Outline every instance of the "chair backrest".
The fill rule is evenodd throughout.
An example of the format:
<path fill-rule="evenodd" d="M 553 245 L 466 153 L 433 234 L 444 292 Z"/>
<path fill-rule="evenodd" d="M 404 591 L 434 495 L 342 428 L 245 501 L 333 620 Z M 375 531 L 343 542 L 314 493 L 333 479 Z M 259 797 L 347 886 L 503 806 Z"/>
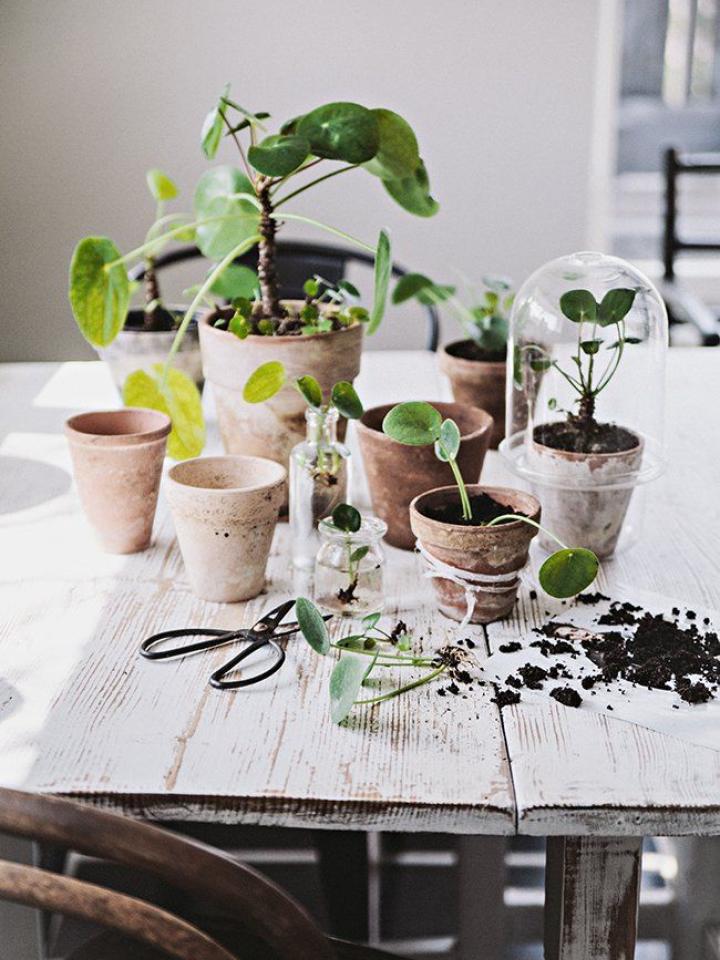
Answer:
<path fill-rule="evenodd" d="M 332 284 L 345 277 L 349 264 L 356 263 L 372 267 L 374 263 L 374 256 L 359 250 L 303 241 L 288 241 L 278 240 L 276 244 L 278 274 L 282 280 L 282 296 L 286 299 L 304 299 L 303 282 L 317 273 Z M 155 261 L 156 270 L 203 256 L 196 246 L 184 246 L 161 255 Z M 427 324 L 426 339 L 426 349 L 436 352 L 439 339 L 439 314 L 434 305 L 424 305 Z M 254 269 L 257 265 L 257 252 L 254 248 L 236 261 Z M 144 264 L 140 263 L 130 273 L 131 279 L 141 281 L 144 277 Z M 405 275 L 407 270 L 393 262 L 391 275 L 398 277 Z"/>
<path fill-rule="evenodd" d="M 0 832 L 63 847 L 141 870 L 188 894 L 216 903 L 236 917 L 252 934 L 269 945 L 284 960 L 333 960 L 334 950 L 305 910 L 268 879 L 204 844 L 134 820 L 61 799 L 0 788 Z M 232 954 L 200 930 L 168 912 L 143 901 L 89 883 L 31 867 L 0 861 L 0 898 L 52 911 L 85 918 L 159 948 L 180 960 L 235 960 Z"/>

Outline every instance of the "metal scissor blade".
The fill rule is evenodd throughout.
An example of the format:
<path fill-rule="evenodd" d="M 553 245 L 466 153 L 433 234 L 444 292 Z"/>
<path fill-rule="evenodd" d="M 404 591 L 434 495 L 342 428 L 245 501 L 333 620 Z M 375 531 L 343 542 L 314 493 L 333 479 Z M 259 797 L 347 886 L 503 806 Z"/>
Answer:
<path fill-rule="evenodd" d="M 294 605 L 295 600 L 291 599 L 279 605 L 261 617 L 250 629 L 245 632 L 249 640 L 254 636 L 262 637 L 270 634 L 274 634 L 278 626 L 282 620 Z"/>

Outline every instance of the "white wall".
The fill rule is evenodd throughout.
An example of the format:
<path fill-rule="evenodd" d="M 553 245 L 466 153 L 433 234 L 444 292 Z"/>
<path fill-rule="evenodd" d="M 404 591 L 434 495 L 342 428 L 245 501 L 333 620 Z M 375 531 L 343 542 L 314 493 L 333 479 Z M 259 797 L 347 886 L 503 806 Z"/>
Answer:
<path fill-rule="evenodd" d="M 549 257 L 602 242 L 602 218 L 613 127 L 616 0 L 355 0 L 268 0 L 262 3 L 197 0 L 5 0 L 0 7 L 0 99 L 2 109 L 0 209 L 4 225 L 0 265 L 3 302 L 0 359 L 53 359 L 91 355 L 74 327 L 66 297 L 67 264 L 76 239 L 87 233 L 107 233 L 125 250 L 140 239 L 152 213 L 144 188 L 144 170 L 157 165 L 178 179 L 187 196 L 205 164 L 197 142 L 203 116 L 227 79 L 238 101 L 283 119 L 329 100 L 346 99 L 391 107 L 406 116 L 416 129 L 442 211 L 432 220 L 416 219 L 395 206 L 373 178 L 358 170 L 299 198 L 295 208 L 372 240 L 381 224 L 391 227 L 397 260 L 442 278 L 451 277 L 453 266 L 474 277 L 486 272 L 509 273 L 518 281 Z M 402 345 L 405 335 L 387 325 L 383 344 Z M 304 233 L 287 225 L 285 236 Z"/>

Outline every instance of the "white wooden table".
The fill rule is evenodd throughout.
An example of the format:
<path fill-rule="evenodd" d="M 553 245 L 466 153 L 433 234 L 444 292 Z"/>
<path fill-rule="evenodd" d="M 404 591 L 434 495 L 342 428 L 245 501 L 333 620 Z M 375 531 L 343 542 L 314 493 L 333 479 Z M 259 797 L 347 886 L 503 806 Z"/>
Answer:
<path fill-rule="evenodd" d="M 369 711 L 355 711 L 346 727 L 328 723 L 327 683 L 332 661 L 316 657 L 300 640 L 289 647 L 288 664 L 272 682 L 237 693 L 215 691 L 205 681 L 227 653 L 156 664 L 138 658 L 139 640 L 158 629 L 187 625 L 238 626 L 296 591 L 286 556 L 287 527 L 279 527 L 270 564 L 267 594 L 245 605 L 222 605 L 198 601 L 189 590 L 162 495 L 153 548 L 133 557 L 107 557 L 95 547 L 70 483 L 68 454 L 61 430 L 65 418 L 78 410 L 118 405 L 106 370 L 100 363 L 0 365 L 0 784 L 77 797 L 147 817 L 282 825 L 502 835 L 517 833 L 548 836 L 547 956 L 582 959 L 632 956 L 642 835 L 720 834 L 720 758 L 717 753 L 623 721 L 549 702 L 497 710 L 491 688 L 475 686 L 471 696 L 441 698 L 428 686 Z M 670 464 L 667 475 L 648 490 L 648 514 L 642 541 L 603 566 L 603 590 L 639 586 L 699 605 L 720 608 L 717 548 L 720 535 L 717 465 L 720 460 L 720 350 L 678 349 L 670 354 L 668 427 Z M 449 397 L 432 355 L 421 352 L 366 353 L 358 388 L 366 404 Z M 433 612 L 412 555 L 388 548 L 388 614 L 409 621 L 417 631 L 441 644 L 450 624 Z M 514 618 L 502 624 L 471 628 L 481 654 L 530 624 L 530 605 L 524 592 Z M 483 481 L 513 483 L 496 453 L 488 455 Z"/>

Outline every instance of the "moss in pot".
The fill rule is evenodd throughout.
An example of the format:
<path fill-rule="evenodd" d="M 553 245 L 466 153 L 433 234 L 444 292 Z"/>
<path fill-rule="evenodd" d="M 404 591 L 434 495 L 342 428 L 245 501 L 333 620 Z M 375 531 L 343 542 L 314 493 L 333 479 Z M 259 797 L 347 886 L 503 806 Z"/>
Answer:
<path fill-rule="evenodd" d="M 418 539 L 418 546 L 431 574 L 440 610 L 451 618 L 476 623 L 485 623 L 507 616 L 515 603 L 520 572 L 526 563 L 531 540 L 541 529 L 561 547 L 543 562 L 539 572 L 540 585 L 553 597 L 570 597 L 584 590 L 595 578 L 599 565 L 596 555 L 587 549 L 568 547 L 540 525 L 540 504 L 534 497 L 521 491 L 465 484 L 456 462 L 461 433 L 453 420 L 445 419 L 431 404 L 411 402 L 397 405 L 386 415 L 383 430 L 396 441 L 413 446 L 434 445 L 436 456 L 450 467 L 457 486 L 438 488 L 417 496 L 410 506 L 411 526 Z"/>
<path fill-rule="evenodd" d="M 441 348 L 438 357 L 440 368 L 449 379 L 455 401 L 487 410 L 495 421 L 490 446 L 495 449 L 505 435 L 505 396 L 507 344 L 509 327 L 508 316 L 514 297 L 510 282 L 502 277 L 482 277 L 483 291 L 470 290 L 468 304 L 459 296 L 454 286 L 436 283 L 421 274 L 408 274 L 399 280 L 393 292 L 393 303 L 401 303 L 413 298 L 424 305 L 433 304 L 445 307 L 461 325 L 466 338 L 448 343 Z"/>

